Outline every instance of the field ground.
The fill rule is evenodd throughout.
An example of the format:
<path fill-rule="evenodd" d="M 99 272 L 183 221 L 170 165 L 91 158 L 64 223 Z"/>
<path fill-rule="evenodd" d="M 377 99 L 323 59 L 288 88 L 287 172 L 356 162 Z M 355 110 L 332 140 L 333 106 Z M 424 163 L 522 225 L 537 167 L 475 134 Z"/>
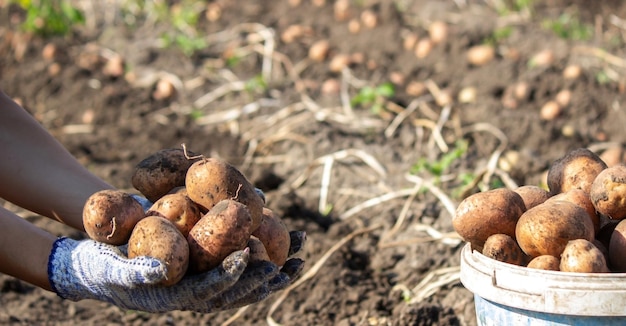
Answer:
<path fill-rule="evenodd" d="M 132 191 L 129 178 L 134 164 L 159 149 L 186 146 L 194 152 L 229 160 L 267 194 L 268 206 L 280 214 L 291 229 L 306 230 L 309 240 L 301 257 L 308 262 L 301 278 L 291 289 L 245 309 L 206 315 L 184 312 L 152 314 L 123 310 L 95 301 L 69 302 L 10 277 L 0 274 L 0 323 L 16 325 L 48 324 L 53 325 L 94 324 L 163 325 L 204 324 L 257 325 L 271 322 L 286 325 L 476 325 L 472 294 L 459 283 L 459 254 L 463 245 L 450 224 L 455 205 L 467 194 L 495 187 L 542 183 L 549 164 L 573 148 L 590 147 L 609 162 L 621 161 L 626 135 L 626 5 L 619 1 L 510 1 L 431 0 L 361 1 L 172 1 L 75 1 L 74 5 L 84 13 L 85 21 L 66 36 L 44 37 L 23 32 L 20 27 L 28 15 L 18 7 L 0 0 L 0 87 L 22 104 L 90 170 L 118 187 Z M 48 231 L 80 238 L 84 235 L 5 204 Z M 474 65 L 468 61 L 468 49 L 481 44 L 492 45 L 493 55 Z M 441 38 L 429 31 L 434 22 L 444 22 L 448 32 Z"/>

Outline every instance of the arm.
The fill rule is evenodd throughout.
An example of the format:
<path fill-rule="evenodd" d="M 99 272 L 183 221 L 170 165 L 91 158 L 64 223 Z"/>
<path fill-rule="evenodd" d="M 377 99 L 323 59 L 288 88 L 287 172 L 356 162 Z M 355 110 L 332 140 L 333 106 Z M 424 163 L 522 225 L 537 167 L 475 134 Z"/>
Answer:
<path fill-rule="evenodd" d="M 0 229 L 3 233 L 0 237 L 0 272 L 9 275 L 16 277 L 47 290 L 51 289 L 48 279 L 47 269 L 48 259 L 51 249 L 56 237 L 49 233 L 33 225 L 27 221 L 0 206 Z"/>
<path fill-rule="evenodd" d="M 85 202 L 89 196 L 99 190 L 112 188 L 112 186 L 95 176 L 84 167 L 26 111 L 18 105 L 0 90 L 0 146 L 3 150 L 3 156 L 0 160 L 0 197 L 5 199 L 19 206 L 44 216 L 56 219 L 79 230 L 84 230 L 82 223 L 82 210 Z"/>

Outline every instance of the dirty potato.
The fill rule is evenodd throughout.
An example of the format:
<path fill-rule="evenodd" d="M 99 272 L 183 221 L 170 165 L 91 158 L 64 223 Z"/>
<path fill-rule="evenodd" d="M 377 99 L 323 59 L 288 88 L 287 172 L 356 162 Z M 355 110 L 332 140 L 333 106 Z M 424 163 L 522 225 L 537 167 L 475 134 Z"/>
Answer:
<path fill-rule="evenodd" d="M 526 264 L 527 257 L 521 249 L 513 237 L 505 234 L 495 234 L 488 237 L 483 247 L 482 255 L 503 262 L 523 266 Z"/>
<path fill-rule="evenodd" d="M 562 253 L 560 263 L 560 270 L 564 272 L 597 273 L 605 273 L 609 272 L 605 258 L 603 254 L 592 242 L 585 239 L 576 239 L 568 242 Z"/>
<path fill-rule="evenodd" d="M 600 230 L 601 222 L 600 216 L 598 214 L 595 207 L 592 202 L 589 194 L 582 189 L 574 188 L 562 193 L 557 194 L 549 198 L 548 201 L 562 200 L 571 202 L 579 206 L 585 210 L 589 215 L 591 219 L 594 226 L 594 233 L 596 233 Z"/>
<path fill-rule="evenodd" d="M 613 220 L 620 220 L 626 217 L 626 165 L 615 165 L 600 172 L 593 182 L 590 192 L 590 198 L 597 211 L 602 214 Z"/>
<path fill-rule="evenodd" d="M 590 241 L 594 240 L 594 228 L 593 223 L 587 212 L 579 206 L 567 201 L 547 201 L 523 213 L 516 226 L 516 239 L 521 248 L 526 254 L 532 258 L 542 255 L 552 255 L 559 258 L 568 241 L 576 239 L 584 239 Z"/>
<path fill-rule="evenodd" d="M 530 185 L 524 185 L 512 190 L 520 195 L 524 202 L 526 209 L 527 210 L 544 202 L 550 197 L 550 193 L 546 190 L 538 186 Z"/>
<path fill-rule="evenodd" d="M 271 261 L 281 267 L 285 262 L 287 260 L 291 241 L 289 231 L 283 221 L 271 209 L 264 207 L 263 210 L 262 220 L 258 228 L 252 232 L 252 235 L 258 238 L 264 245 Z"/>
<path fill-rule="evenodd" d="M 246 246 L 251 235 L 251 230 L 252 220 L 249 211 L 245 205 L 233 200 L 227 199 L 219 202 L 207 213 L 198 221 L 188 234 L 187 239 L 190 249 L 190 270 L 195 273 L 204 272 L 218 266 L 227 256 L 235 251 L 244 249 Z"/>
<path fill-rule="evenodd" d="M 614 228 L 611 235 L 608 249 L 609 255 L 609 264 L 614 271 L 621 272 L 626 272 L 626 220 L 621 220 Z"/>
<path fill-rule="evenodd" d="M 172 148 L 170 149 L 163 149 L 156 152 L 147 157 L 137 164 L 131 177 L 131 182 L 134 188 L 140 192 L 152 203 L 176 187 L 184 186 L 185 182 L 185 178 L 188 168 L 195 162 L 199 160 L 194 153 L 187 151 L 187 156 L 183 149 Z"/>
<path fill-rule="evenodd" d="M 186 239 L 171 221 L 159 216 L 148 216 L 138 222 L 133 230 L 128 243 L 128 257 L 133 258 L 141 256 L 149 256 L 161 260 L 167 267 L 167 278 L 161 282 L 162 285 L 169 286 L 176 284 L 184 277 L 187 271 L 189 262 L 189 247 Z"/>
<path fill-rule="evenodd" d="M 475 250 L 482 251 L 482 247 L 489 236 L 500 233 L 515 237 L 515 227 L 519 218 L 525 210 L 525 205 L 520 195 L 514 191 L 504 188 L 498 188 L 474 194 L 464 199 L 457 207 L 453 221 L 453 226 L 456 231 L 466 242 L 470 242 Z"/>
<path fill-rule="evenodd" d="M 560 271 L 560 258 L 550 255 L 541 255 L 532 259 L 527 265 L 528 268 L 531 268 L 545 270 Z"/>
<path fill-rule="evenodd" d="M 586 148 L 580 148 L 572 151 L 553 162 L 548 171 L 547 182 L 550 193 L 553 195 L 576 188 L 581 189 L 588 193 L 590 193 L 591 185 L 598 174 L 608 167 L 597 154 Z"/>
<path fill-rule="evenodd" d="M 143 208 L 140 203 L 129 194 L 120 190 L 102 190 L 91 195 L 87 200 L 84 206 L 82 214 L 83 224 L 86 232 L 91 239 L 114 245 L 121 245 L 127 242 L 133 229 L 137 222 L 145 217 Z"/>
<path fill-rule="evenodd" d="M 258 194 L 255 188 L 237 168 L 225 161 L 214 158 L 205 158 L 193 164 L 188 170 L 185 181 L 186 183 L 187 195 L 205 211 L 209 210 L 220 201 L 229 199 L 237 201 L 243 204 L 248 208 L 252 221 L 251 230 L 255 230 L 259 225 L 261 221 L 264 204 L 263 198 Z"/>
<path fill-rule="evenodd" d="M 157 200 L 146 213 L 146 216 L 150 216 L 154 215 L 163 217 L 171 221 L 185 237 L 186 237 L 191 229 L 200 219 L 202 215 L 197 204 L 196 204 L 184 194 L 179 192 L 165 195 Z"/>

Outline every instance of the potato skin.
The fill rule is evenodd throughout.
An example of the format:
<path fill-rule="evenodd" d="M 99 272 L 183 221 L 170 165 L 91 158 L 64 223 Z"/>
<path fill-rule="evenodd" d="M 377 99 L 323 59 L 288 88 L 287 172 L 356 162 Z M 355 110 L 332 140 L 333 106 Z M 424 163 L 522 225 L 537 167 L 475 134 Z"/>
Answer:
<path fill-rule="evenodd" d="M 457 207 L 453 221 L 453 226 L 457 233 L 466 241 L 471 243 L 473 248 L 482 250 L 483 245 L 489 236 L 500 233 L 505 234 L 515 238 L 515 228 L 519 218 L 525 210 L 525 205 L 520 195 L 514 191 L 504 188 L 498 188 L 482 192 L 476 193 L 464 199 Z"/>
<path fill-rule="evenodd" d="M 597 273 L 605 273 L 609 272 L 603 253 L 590 241 L 583 239 L 576 239 L 568 242 L 562 253 L 560 263 L 560 270 L 564 272 Z"/>
<path fill-rule="evenodd" d="M 596 209 L 592 202 L 589 194 L 582 189 L 574 188 L 562 193 L 557 194 L 549 198 L 548 201 L 562 200 L 571 202 L 579 206 L 585 210 L 589 215 L 591 219 L 594 226 L 594 233 L 596 234 L 600 231 L 601 220 L 599 215 L 597 214 Z"/>
<path fill-rule="evenodd" d="M 590 217 L 584 209 L 570 202 L 564 201 L 546 201 L 546 202 L 528 210 L 520 217 L 516 227 L 516 239 L 521 248 L 526 254 L 532 258 L 542 255 L 552 255 L 559 258 L 568 241 L 576 239 L 584 239 L 590 241 L 594 240 L 594 227 Z"/>
<path fill-rule="evenodd" d="M 282 220 L 270 209 L 263 207 L 263 212 L 262 219 L 258 228 L 252 232 L 252 235 L 258 238 L 263 244 L 271 261 L 280 267 L 284 264 L 288 257 L 291 241 L 288 229 Z"/>
<path fill-rule="evenodd" d="M 216 267 L 230 254 L 235 251 L 245 249 L 251 234 L 251 229 L 252 221 L 249 211 L 245 205 L 234 200 L 227 199 L 219 202 L 206 214 L 199 220 L 191 230 L 187 238 L 190 250 L 190 271 L 194 273 L 199 273 L 204 272 Z"/>
<path fill-rule="evenodd" d="M 150 201 L 154 202 L 174 188 L 185 185 L 185 181 L 186 173 L 189 167 L 201 158 L 188 159 L 185 155 L 185 150 L 177 148 L 171 148 L 157 151 L 139 162 L 135 167 L 131 180 L 133 187 L 139 191 Z M 195 157 L 197 155 L 187 150 L 188 157 Z"/>
<path fill-rule="evenodd" d="M 526 209 L 527 210 L 538 205 L 546 201 L 551 196 L 548 191 L 538 186 L 530 185 L 523 185 L 513 190 L 521 196 L 524 202 Z"/>
<path fill-rule="evenodd" d="M 205 158 L 193 164 L 189 169 L 186 176 L 186 187 L 188 196 L 202 208 L 205 212 L 209 210 L 220 201 L 228 199 L 235 200 L 244 204 L 249 210 L 252 220 L 251 230 L 255 230 L 261 222 L 262 210 L 264 206 L 264 201 L 257 193 L 254 187 L 238 169 L 234 166 L 225 161 L 214 158 Z"/>
<path fill-rule="evenodd" d="M 85 230 L 90 238 L 97 241 L 114 245 L 121 245 L 127 242 L 136 223 L 144 217 L 144 210 L 140 203 L 129 194 L 120 190 L 110 189 L 112 190 L 101 190 L 91 195 L 87 200 L 83 209 L 82 217 Z"/>
<path fill-rule="evenodd" d="M 554 256 L 550 255 L 541 255 L 534 258 L 527 264 L 527 268 L 531 268 L 545 270 L 560 271 L 560 259 Z"/>
<path fill-rule="evenodd" d="M 185 275 L 187 271 L 189 262 L 189 247 L 186 239 L 171 221 L 159 216 L 148 216 L 138 222 L 133 230 L 128 243 L 128 257 L 133 258 L 141 256 L 149 256 L 160 260 L 166 264 L 167 268 L 167 278 L 160 283 L 161 285 L 170 286 L 179 282 Z"/>
<path fill-rule="evenodd" d="M 197 204 L 196 204 L 183 193 L 178 192 L 165 195 L 156 201 L 146 213 L 145 216 L 150 216 L 154 215 L 163 217 L 171 221 L 183 235 L 186 237 L 191 229 L 200 219 L 202 215 Z"/>
<path fill-rule="evenodd" d="M 527 257 L 521 249 L 513 237 L 505 234 L 494 234 L 489 237 L 484 244 L 482 254 L 488 257 L 503 262 L 523 266 L 526 264 Z"/>
<path fill-rule="evenodd" d="M 255 236 L 251 236 L 248 242 L 247 246 L 250 250 L 250 255 L 249 262 L 270 261 L 270 258 L 263 243 L 257 238 Z"/>
<path fill-rule="evenodd" d="M 603 170 L 607 168 L 606 164 L 597 154 L 586 148 L 579 148 L 570 152 L 553 162 L 548 171 L 547 182 L 549 190 L 552 195 L 567 191 L 571 189 L 577 188 L 589 193 L 593 182 L 597 175 Z"/>
<path fill-rule="evenodd" d="M 608 249 L 609 255 L 609 264 L 614 271 L 621 272 L 626 272 L 626 220 L 621 220 L 614 228 L 611 235 Z"/>
<path fill-rule="evenodd" d="M 593 182 L 590 192 L 590 198 L 597 211 L 602 214 L 613 220 L 620 220 L 626 217 L 626 186 L 626 165 L 615 165 L 600 172 Z"/>

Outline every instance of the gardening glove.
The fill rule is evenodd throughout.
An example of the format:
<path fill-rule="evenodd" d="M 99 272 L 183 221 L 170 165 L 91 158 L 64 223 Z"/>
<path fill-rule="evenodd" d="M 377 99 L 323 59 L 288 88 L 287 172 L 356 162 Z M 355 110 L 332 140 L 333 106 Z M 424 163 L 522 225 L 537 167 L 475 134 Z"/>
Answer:
<path fill-rule="evenodd" d="M 56 240 L 49 258 L 48 267 L 49 280 L 53 290 L 62 298 L 74 301 L 93 299 L 108 302 L 122 308 L 150 312 L 163 312 L 175 310 L 188 310 L 203 313 L 209 313 L 238 307 L 260 301 L 273 292 L 284 288 L 293 280 L 302 269 L 303 261 L 297 258 L 291 259 L 279 270 L 278 266 L 268 261 L 264 261 L 248 264 L 249 253 L 248 249 L 234 252 L 225 259 L 220 266 L 206 273 L 186 276 L 175 285 L 168 287 L 158 285 L 166 276 L 166 267 L 160 260 L 149 257 L 137 257 L 129 260 L 122 251 L 123 247 L 118 247 L 91 240 L 76 240 L 63 237 Z M 302 247 L 305 237 L 303 232 L 293 231 L 292 241 L 294 249 L 291 253 Z"/>

